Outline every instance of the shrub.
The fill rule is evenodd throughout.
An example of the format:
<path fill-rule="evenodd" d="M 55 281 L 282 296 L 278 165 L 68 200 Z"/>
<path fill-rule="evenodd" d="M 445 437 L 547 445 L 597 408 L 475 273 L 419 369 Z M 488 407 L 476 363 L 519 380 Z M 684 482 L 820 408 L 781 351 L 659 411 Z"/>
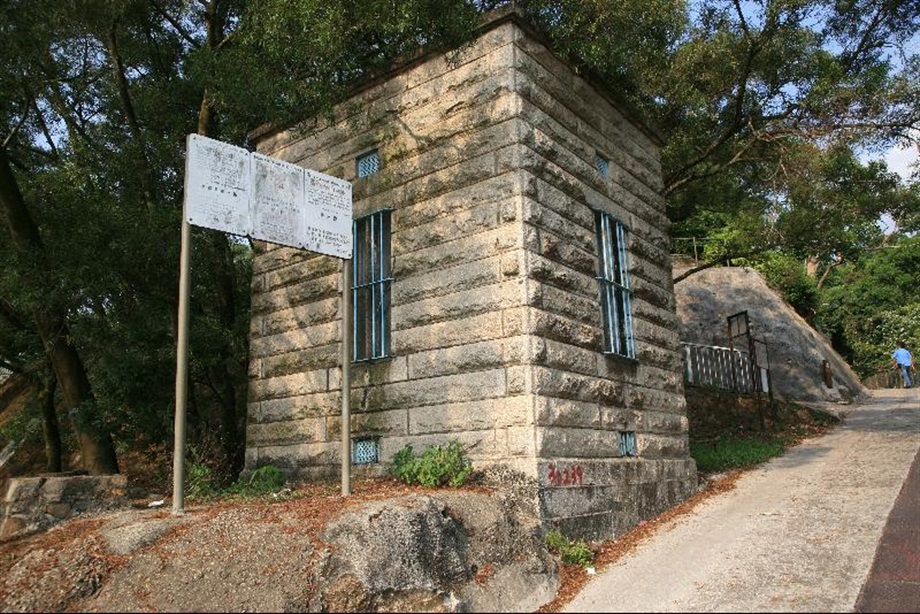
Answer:
<path fill-rule="evenodd" d="M 246 480 L 242 478 L 232 484 L 221 492 L 222 495 L 248 497 L 258 497 L 264 495 L 278 493 L 284 487 L 286 480 L 284 472 L 274 465 L 265 465 L 254 470 Z"/>
<path fill-rule="evenodd" d="M 217 494 L 217 489 L 215 485 L 211 469 L 206 464 L 197 462 L 190 462 L 186 461 L 186 493 L 189 497 L 198 498 L 207 498 Z"/>
<path fill-rule="evenodd" d="M 280 469 L 272 465 L 265 465 L 255 470 L 250 476 L 248 482 L 248 490 L 256 494 L 262 494 L 279 491 L 284 485 L 286 480 L 284 472 Z"/>
<path fill-rule="evenodd" d="M 578 565 L 582 567 L 589 567 L 593 561 L 594 553 L 586 543 L 582 539 L 575 542 L 566 537 L 557 529 L 553 529 L 545 536 L 546 544 L 550 551 L 560 556 L 564 564 Z"/>
<path fill-rule="evenodd" d="M 471 462 L 466 458 L 460 441 L 452 440 L 445 447 L 439 446 L 430 446 L 418 457 L 414 456 L 412 446 L 408 444 L 394 456 L 393 463 L 396 477 L 408 484 L 420 484 L 427 487 L 435 487 L 447 485 L 456 487 L 465 484 L 469 478 L 472 468 Z"/>

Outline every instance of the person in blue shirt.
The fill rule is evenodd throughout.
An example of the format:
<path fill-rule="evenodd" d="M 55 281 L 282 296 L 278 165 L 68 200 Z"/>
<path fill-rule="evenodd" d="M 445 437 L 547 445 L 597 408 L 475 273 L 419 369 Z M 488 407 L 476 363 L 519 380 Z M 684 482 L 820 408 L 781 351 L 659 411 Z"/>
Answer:
<path fill-rule="evenodd" d="M 900 369 L 904 382 L 904 388 L 912 388 L 911 372 L 914 367 L 914 363 L 912 355 L 906 348 L 904 342 L 899 342 L 891 357 L 895 364 Z"/>

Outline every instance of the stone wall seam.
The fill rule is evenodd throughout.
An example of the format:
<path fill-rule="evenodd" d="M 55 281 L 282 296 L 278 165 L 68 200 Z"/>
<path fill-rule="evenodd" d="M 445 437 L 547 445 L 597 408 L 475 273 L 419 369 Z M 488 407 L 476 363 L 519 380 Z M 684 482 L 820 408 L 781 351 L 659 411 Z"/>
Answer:
<path fill-rule="evenodd" d="M 612 162 L 620 172 L 610 176 L 620 176 L 624 180 L 617 182 L 621 187 L 634 194 L 636 198 L 654 210 L 663 213 L 663 202 L 655 187 L 646 183 L 643 178 L 628 169 L 628 165 L 618 161 L 618 150 L 614 148 L 610 150 L 602 150 L 605 156 L 612 156 Z M 534 90 L 530 90 L 531 96 L 526 96 L 527 88 L 520 88 L 524 102 L 524 110 L 530 104 L 535 111 L 547 119 L 554 118 L 553 113 L 545 105 L 541 105 L 539 96 L 534 96 Z M 642 186 L 643 190 L 641 194 L 635 192 L 630 186 Z M 570 133 L 578 127 L 567 127 L 553 119 Z M 583 125 L 591 126 L 591 121 L 582 121 Z M 548 99 L 546 104 L 552 104 L 555 102 Z M 593 167 L 591 163 L 586 160 L 584 161 Z M 597 145 L 591 148 L 597 150 Z M 533 87 L 539 87 L 535 83 Z"/>
<path fill-rule="evenodd" d="M 598 101 L 602 106 L 606 107 L 606 113 L 598 113 L 599 118 L 609 117 L 611 113 L 619 119 L 615 127 L 618 132 L 618 137 L 627 139 L 635 145 L 644 149 L 655 146 L 645 133 L 634 126 L 632 120 L 628 119 L 620 109 L 603 97 L 595 94 L 595 104 L 589 103 L 582 98 L 578 98 L 575 92 L 575 83 L 580 87 L 576 89 L 586 90 L 590 93 L 594 94 L 594 87 L 577 74 L 573 75 L 572 84 L 567 85 L 558 76 L 558 71 L 547 69 L 548 73 L 559 81 L 559 86 L 555 88 L 557 92 L 562 92 L 564 97 L 578 104 L 582 103 L 586 106 L 594 107 Z M 525 47 L 534 45 L 529 41 L 525 41 L 518 45 L 523 55 L 538 65 L 546 68 L 545 64 L 532 54 Z M 569 107 L 570 116 L 583 118 L 585 114 L 573 112 Z M 548 95 L 555 99 L 561 98 L 547 91 Z M 524 64 L 519 62 L 518 66 L 523 70 Z M 559 62 L 558 58 L 553 57 L 553 61 Z M 585 123 L 591 125 L 590 121 Z"/>

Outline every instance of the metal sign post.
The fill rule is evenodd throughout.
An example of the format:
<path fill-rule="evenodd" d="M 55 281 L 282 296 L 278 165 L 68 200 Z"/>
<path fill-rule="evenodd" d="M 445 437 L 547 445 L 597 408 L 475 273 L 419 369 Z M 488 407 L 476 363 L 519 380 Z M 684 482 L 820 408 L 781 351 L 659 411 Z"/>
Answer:
<path fill-rule="evenodd" d="M 182 514 L 184 510 L 184 487 L 185 469 L 184 465 L 186 434 L 187 367 L 188 329 L 189 296 L 190 280 L 189 274 L 190 266 L 190 225 L 185 218 L 183 206 L 183 217 L 181 229 L 179 299 L 177 325 L 177 334 L 176 377 L 175 386 L 176 402 L 174 430 L 173 477 L 173 514 Z"/>
<path fill-rule="evenodd" d="M 343 496 L 350 496 L 351 460 L 350 407 L 350 386 L 351 382 L 350 369 L 351 364 L 352 326 L 351 267 L 349 261 L 343 261 L 342 327 L 342 345 L 341 360 L 342 364 L 341 437 L 342 472 L 341 479 L 341 492 Z"/>
<path fill-rule="evenodd" d="M 195 225 L 333 256 L 343 260 L 342 403 L 343 425 L 342 494 L 350 495 L 350 333 L 351 293 L 350 268 L 347 261 L 352 255 L 352 188 L 350 183 L 338 178 L 278 160 L 196 134 L 188 134 L 187 141 L 184 202 L 181 236 L 178 327 L 177 337 L 176 402 L 173 469 L 173 514 L 184 513 L 184 498 L 187 380 L 188 324 L 190 282 L 191 225 Z"/>

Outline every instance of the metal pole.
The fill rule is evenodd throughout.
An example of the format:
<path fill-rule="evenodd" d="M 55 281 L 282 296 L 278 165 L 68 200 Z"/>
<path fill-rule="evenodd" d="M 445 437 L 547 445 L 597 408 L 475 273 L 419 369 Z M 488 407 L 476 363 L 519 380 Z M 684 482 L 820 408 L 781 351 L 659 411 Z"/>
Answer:
<path fill-rule="evenodd" d="M 181 233 L 179 295 L 175 391 L 176 401 L 174 436 L 173 477 L 173 514 L 184 514 L 184 468 L 186 432 L 187 366 L 189 294 L 190 282 L 190 249 L 191 233 L 184 206 L 183 207 Z"/>
<path fill-rule="evenodd" d="M 342 329 L 342 341 L 341 360 L 342 366 L 341 433 L 342 437 L 341 446 L 342 465 L 341 490 L 343 496 L 350 496 L 351 445 L 350 426 L 350 402 L 352 326 L 351 287 L 351 264 L 349 260 L 343 260 Z"/>

